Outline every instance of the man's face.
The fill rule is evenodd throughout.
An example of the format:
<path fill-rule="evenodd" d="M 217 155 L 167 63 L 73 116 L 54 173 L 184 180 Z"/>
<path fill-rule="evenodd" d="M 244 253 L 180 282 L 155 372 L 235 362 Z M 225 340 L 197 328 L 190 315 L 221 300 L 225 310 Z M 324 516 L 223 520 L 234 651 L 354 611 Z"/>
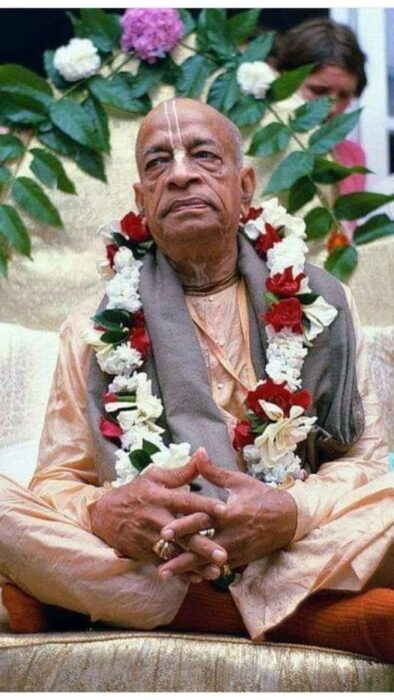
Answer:
<path fill-rule="evenodd" d="M 239 169 L 236 162 L 235 144 L 226 123 L 219 114 L 205 105 L 185 100 L 174 100 L 162 104 L 143 122 L 137 144 L 137 159 L 141 182 L 135 185 L 136 199 L 139 206 L 143 207 L 151 233 L 161 250 L 171 258 L 175 259 L 187 249 L 191 254 L 194 248 L 202 245 L 213 237 L 223 237 L 234 240 L 241 213 L 248 209 L 248 204 L 243 201 L 243 169 Z"/>

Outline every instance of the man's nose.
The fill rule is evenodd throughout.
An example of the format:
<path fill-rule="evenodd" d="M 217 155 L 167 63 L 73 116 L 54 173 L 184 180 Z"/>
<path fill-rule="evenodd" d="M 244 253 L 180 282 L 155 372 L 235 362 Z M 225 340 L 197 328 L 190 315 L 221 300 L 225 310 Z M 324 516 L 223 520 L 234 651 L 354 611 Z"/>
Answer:
<path fill-rule="evenodd" d="M 168 176 L 167 181 L 169 185 L 173 184 L 179 187 L 185 187 L 191 182 L 200 178 L 199 174 L 191 161 L 185 156 L 176 155 L 171 163 L 171 166 L 168 172 Z"/>

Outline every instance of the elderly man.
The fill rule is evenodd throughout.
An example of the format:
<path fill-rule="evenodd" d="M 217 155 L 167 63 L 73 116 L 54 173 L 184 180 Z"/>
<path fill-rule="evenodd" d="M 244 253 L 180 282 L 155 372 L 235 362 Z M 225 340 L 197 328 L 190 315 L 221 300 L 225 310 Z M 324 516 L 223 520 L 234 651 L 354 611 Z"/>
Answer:
<path fill-rule="evenodd" d="M 356 312 L 349 292 L 323 271 L 307 266 L 312 292 L 324 295 L 327 309 L 336 308 L 306 359 L 302 391 L 292 391 L 292 407 L 283 408 L 291 392 L 280 382 L 282 400 L 256 401 L 255 410 L 293 418 L 301 432 L 316 419 L 302 416 L 308 388 L 314 399 L 308 415 L 318 417 L 313 439 L 303 440 L 294 460 L 301 467 L 277 489 L 261 481 L 233 449 L 234 434 L 245 424 L 257 382 L 265 375 L 265 327 L 269 321 L 263 293 L 268 269 L 244 236 L 238 235 L 240 220 L 247 218 L 255 187 L 253 169 L 241 165 L 241 137 L 233 124 L 209 106 L 181 98 L 157 106 L 142 122 L 135 148 L 140 180 L 135 186 L 136 201 L 157 246 L 143 259 L 139 290 L 151 346 L 144 367 L 164 405 L 162 424 L 170 441 L 190 443 L 192 456 L 179 469 L 149 468 L 136 478 L 114 488 L 114 450 L 98 431 L 101 396 L 105 383 L 89 346 L 83 341 L 83 331 L 97 304 L 86 303 L 63 325 L 58 363 L 41 443 L 39 465 L 28 492 L 3 477 L 1 500 L 0 571 L 12 582 L 5 585 L 3 597 L 14 631 L 30 628 L 19 620 L 30 609 L 32 631 L 42 629 L 42 603 L 72 610 L 111 625 L 140 629 L 160 627 L 247 634 L 257 641 L 265 638 L 325 645 L 393 658 L 394 596 L 390 566 L 393 536 L 393 478 L 387 473 L 387 456 L 376 404 L 371 391 Z M 262 435 L 268 424 L 259 422 Z"/>

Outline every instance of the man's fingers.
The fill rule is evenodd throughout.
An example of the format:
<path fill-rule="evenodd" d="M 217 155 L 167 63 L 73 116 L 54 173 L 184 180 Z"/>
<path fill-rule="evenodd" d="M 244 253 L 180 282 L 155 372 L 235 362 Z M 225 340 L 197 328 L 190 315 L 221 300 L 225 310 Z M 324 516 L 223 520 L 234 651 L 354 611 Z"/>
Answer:
<path fill-rule="evenodd" d="M 212 463 L 212 461 L 208 459 L 203 459 L 200 454 L 198 458 L 197 464 L 199 473 L 212 483 L 220 487 L 225 488 L 229 488 L 232 480 L 232 474 L 230 471 L 220 468 Z"/>
<path fill-rule="evenodd" d="M 168 490 L 163 493 L 163 500 L 162 505 L 168 508 L 169 512 L 175 513 L 175 512 L 187 515 L 199 512 L 203 512 L 214 517 L 219 517 L 224 515 L 227 511 L 226 505 L 220 500 L 196 494 L 183 491 L 184 492 L 172 491 Z"/>
<path fill-rule="evenodd" d="M 197 513 L 199 512 L 193 514 L 184 516 L 167 523 L 160 533 L 162 538 L 169 541 L 173 539 L 179 539 L 185 536 L 196 534 L 200 530 L 211 528 L 214 524 L 212 517 L 205 513 Z"/>
<path fill-rule="evenodd" d="M 181 576 L 182 575 L 189 572 L 195 572 L 199 567 L 201 570 L 201 565 L 204 567 L 201 572 L 201 574 L 204 578 L 213 579 L 217 578 L 220 574 L 220 569 L 218 566 L 210 565 L 203 561 L 199 556 L 189 552 L 185 552 L 177 557 L 161 565 L 158 570 L 160 578 L 165 580 L 175 575 Z"/>

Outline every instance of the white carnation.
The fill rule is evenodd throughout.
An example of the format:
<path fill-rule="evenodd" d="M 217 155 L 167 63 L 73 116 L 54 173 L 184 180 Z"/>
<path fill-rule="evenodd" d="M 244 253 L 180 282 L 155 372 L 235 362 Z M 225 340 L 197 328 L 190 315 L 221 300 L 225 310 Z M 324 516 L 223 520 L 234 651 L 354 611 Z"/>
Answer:
<path fill-rule="evenodd" d="M 97 355 L 97 360 L 100 367 L 106 373 L 115 375 L 122 374 L 131 375 L 134 370 L 141 366 L 142 362 L 141 354 L 135 349 L 131 347 L 125 342 L 114 347 L 110 346 L 110 351 L 104 356 L 100 356 L 100 351 Z"/>
<path fill-rule="evenodd" d="M 133 267 L 136 262 L 133 254 L 131 250 L 125 246 L 121 246 L 114 256 L 114 267 L 117 272 L 123 272 L 123 269 Z M 138 275 L 137 280 L 140 279 Z M 137 268 L 138 271 L 138 265 Z"/>
<path fill-rule="evenodd" d="M 308 249 L 306 245 L 300 237 L 287 237 L 270 249 L 267 254 L 267 265 L 270 270 L 271 277 L 282 272 L 289 267 L 293 267 L 293 275 L 296 276 L 303 271 L 305 263 L 305 256 Z"/>
<path fill-rule="evenodd" d="M 183 443 L 175 444 L 171 443 L 168 448 L 165 449 L 152 455 L 152 465 L 168 469 L 174 469 L 185 466 L 190 459 L 191 444 L 185 442 Z"/>
<path fill-rule="evenodd" d="M 241 90 L 244 94 L 251 94 L 257 99 L 263 99 L 271 83 L 276 79 L 277 75 L 273 69 L 266 63 L 261 61 L 256 61 L 243 63 L 238 67 L 236 78 Z"/>
<path fill-rule="evenodd" d="M 267 358 L 266 373 L 277 383 L 287 382 L 289 390 L 294 391 L 300 388 L 301 384 L 301 372 L 304 359 L 308 352 L 303 343 L 303 338 L 298 334 L 292 332 L 290 328 L 285 328 L 277 333 L 273 332 L 272 327 L 268 325 L 267 332 L 269 343 L 267 350 Z"/>
<path fill-rule="evenodd" d="M 161 436 L 164 431 L 162 428 L 151 423 L 147 424 L 142 423 L 134 425 L 121 436 L 121 442 L 123 449 L 131 451 L 143 448 L 143 441 L 149 442 L 155 445 L 160 450 L 164 449 L 165 446 Z"/>
<path fill-rule="evenodd" d="M 141 308 L 141 301 L 137 290 L 139 278 L 138 270 L 134 270 L 130 277 L 119 273 L 115 275 L 113 279 L 111 279 L 107 286 L 106 292 L 109 299 L 107 309 L 114 309 L 119 308 L 124 309 L 132 313 L 134 313 Z"/>
<path fill-rule="evenodd" d="M 72 38 L 66 46 L 62 46 L 57 49 L 54 54 L 53 63 L 56 69 L 64 79 L 70 82 L 74 82 L 92 76 L 98 71 L 101 62 L 96 47 L 90 39 Z"/>
<path fill-rule="evenodd" d="M 112 486 L 117 487 L 124 485 L 130 482 L 136 478 L 139 474 L 138 470 L 133 467 L 130 461 L 128 453 L 123 450 L 117 449 L 115 453 L 117 459 L 115 465 L 115 470 L 117 475 L 117 479 L 112 482 Z"/>
<path fill-rule="evenodd" d="M 112 393 L 123 393 L 121 392 L 133 393 L 136 391 L 137 385 L 138 374 L 134 373 L 131 377 L 127 376 L 115 376 L 113 380 L 109 385 L 108 390 Z"/>

